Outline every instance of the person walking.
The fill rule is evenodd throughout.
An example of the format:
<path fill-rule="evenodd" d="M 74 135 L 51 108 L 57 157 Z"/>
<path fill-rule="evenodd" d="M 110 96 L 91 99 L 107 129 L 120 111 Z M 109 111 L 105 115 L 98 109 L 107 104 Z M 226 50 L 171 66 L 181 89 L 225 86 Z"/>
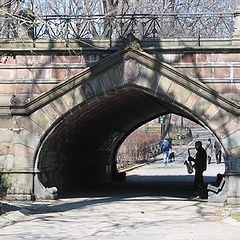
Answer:
<path fill-rule="evenodd" d="M 206 150 L 207 156 L 208 164 L 211 164 L 212 155 L 213 147 L 210 137 L 207 142 L 205 150 Z"/>
<path fill-rule="evenodd" d="M 207 167 L 207 155 L 206 151 L 202 146 L 202 142 L 200 141 L 196 141 L 195 144 L 195 148 L 197 151 L 195 158 L 194 158 L 190 156 L 189 155 L 188 160 L 194 162 L 193 168 L 194 166 L 195 172 L 194 187 L 197 192 L 201 192 L 201 193 L 205 192 L 205 189 L 203 177 L 203 172 L 206 171 Z"/>
<path fill-rule="evenodd" d="M 164 139 L 161 143 L 161 150 L 163 154 L 163 160 L 166 167 L 169 162 L 169 158 L 170 142 L 166 139 Z"/>
<path fill-rule="evenodd" d="M 215 151 L 215 155 L 217 164 L 221 163 L 221 159 L 222 155 L 221 147 L 220 143 L 216 140 L 215 139 L 214 145 Z"/>

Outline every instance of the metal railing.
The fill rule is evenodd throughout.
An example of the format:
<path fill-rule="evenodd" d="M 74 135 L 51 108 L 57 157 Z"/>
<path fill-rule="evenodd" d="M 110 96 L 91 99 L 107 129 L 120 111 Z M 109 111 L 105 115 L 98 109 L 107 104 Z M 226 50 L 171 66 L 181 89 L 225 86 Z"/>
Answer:
<path fill-rule="evenodd" d="M 0 16 L 0 39 L 7 39 L 30 38 L 34 40 L 39 39 L 55 40 L 56 39 L 109 39 L 111 40 L 124 39 L 130 32 L 140 39 L 179 38 L 228 38 L 232 37 L 234 30 L 234 13 L 196 13 L 192 14 L 176 13 L 167 14 L 159 14 L 155 15 L 149 14 L 136 14 L 114 15 L 70 16 L 63 15 L 59 16 L 38 16 L 28 15 Z"/>

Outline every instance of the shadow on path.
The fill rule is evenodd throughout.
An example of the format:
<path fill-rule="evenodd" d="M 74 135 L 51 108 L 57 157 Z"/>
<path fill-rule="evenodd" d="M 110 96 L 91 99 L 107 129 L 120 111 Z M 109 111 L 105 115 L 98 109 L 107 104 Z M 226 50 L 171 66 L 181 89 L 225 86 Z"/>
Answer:
<path fill-rule="evenodd" d="M 56 204 L 45 206 L 42 210 L 41 208 L 34 212 L 35 213 L 63 212 L 75 209 L 79 209 L 97 204 L 104 204 L 117 201 L 125 202 L 134 201 L 142 202 L 143 201 L 190 201 L 193 196 L 193 182 L 194 176 L 189 175 L 183 176 L 147 176 L 131 175 L 123 182 L 114 182 L 102 184 L 94 186 L 86 186 L 85 188 L 81 188 L 76 191 L 60 196 L 60 201 Z M 206 181 L 214 181 L 214 177 L 208 177 Z M 69 201 L 66 199 L 76 199 L 76 201 Z M 203 202 L 208 200 L 199 200 Z"/>

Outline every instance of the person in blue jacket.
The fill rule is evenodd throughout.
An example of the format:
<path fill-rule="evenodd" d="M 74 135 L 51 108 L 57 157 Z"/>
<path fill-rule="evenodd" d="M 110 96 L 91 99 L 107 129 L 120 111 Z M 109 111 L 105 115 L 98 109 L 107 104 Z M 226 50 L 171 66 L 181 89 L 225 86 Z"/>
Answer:
<path fill-rule="evenodd" d="M 170 142 L 166 139 L 164 139 L 161 143 L 161 149 L 163 156 L 163 160 L 166 167 L 169 162 L 169 158 Z"/>

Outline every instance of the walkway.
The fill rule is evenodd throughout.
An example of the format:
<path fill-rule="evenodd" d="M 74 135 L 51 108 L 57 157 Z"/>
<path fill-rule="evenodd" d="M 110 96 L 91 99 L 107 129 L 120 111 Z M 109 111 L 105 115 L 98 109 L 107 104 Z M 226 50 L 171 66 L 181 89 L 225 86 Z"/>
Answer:
<path fill-rule="evenodd" d="M 95 239 L 99 240 L 104 239 L 143 239 L 160 240 L 188 239 L 201 240 L 208 239 L 217 240 L 225 238 L 233 239 L 239 239 L 240 233 L 239 225 L 229 224 L 229 218 L 225 218 L 230 211 L 221 204 L 211 204 L 204 200 L 192 200 L 192 184 L 193 176 L 187 174 L 185 167 L 183 164 L 185 152 L 177 154 L 176 161 L 165 167 L 161 160 L 132 171 L 128 172 L 127 181 L 119 183 L 109 184 L 92 189 L 88 189 L 65 197 L 59 200 L 55 201 L 40 203 L 24 203 L 27 207 L 26 214 L 22 214 L 17 221 L 2 222 L 2 227 L 0 231 L 1 240 L 10 239 Z M 206 172 L 205 181 L 214 180 L 213 175 L 224 169 L 224 165 L 211 164 Z"/>

